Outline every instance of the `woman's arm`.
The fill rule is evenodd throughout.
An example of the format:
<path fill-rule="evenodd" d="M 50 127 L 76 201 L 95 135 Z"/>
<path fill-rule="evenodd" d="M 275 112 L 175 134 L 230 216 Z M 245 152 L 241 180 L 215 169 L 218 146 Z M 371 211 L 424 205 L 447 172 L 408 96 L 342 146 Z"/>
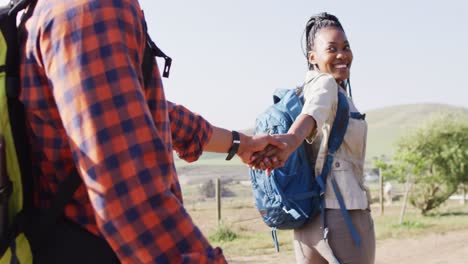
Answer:
<path fill-rule="evenodd" d="M 333 105 L 336 104 L 338 89 L 337 83 L 331 75 L 325 74 L 319 74 L 313 82 L 309 80 L 309 84 L 304 87 L 304 98 L 305 100 L 302 112 L 293 123 L 286 134 L 272 135 L 288 146 L 282 151 L 270 147 L 265 151 L 256 153 L 252 158 L 252 162 L 248 165 L 255 168 L 271 170 L 271 161 L 276 159 L 280 162 L 285 163 L 290 155 L 301 145 L 306 138 L 309 143 L 313 141 L 319 129 L 324 125 L 329 123 L 333 112 Z"/>
<path fill-rule="evenodd" d="M 305 139 L 315 131 L 316 127 L 316 122 L 314 118 L 306 114 L 301 114 L 295 121 L 290 128 L 286 134 L 273 135 L 273 137 L 282 142 L 287 146 L 283 150 L 270 146 L 264 151 L 258 152 L 253 155 L 252 159 L 253 161 L 249 164 L 252 166 L 259 169 L 271 171 L 272 165 L 273 160 L 277 160 L 277 162 L 284 164 L 288 158 L 302 143 Z"/>

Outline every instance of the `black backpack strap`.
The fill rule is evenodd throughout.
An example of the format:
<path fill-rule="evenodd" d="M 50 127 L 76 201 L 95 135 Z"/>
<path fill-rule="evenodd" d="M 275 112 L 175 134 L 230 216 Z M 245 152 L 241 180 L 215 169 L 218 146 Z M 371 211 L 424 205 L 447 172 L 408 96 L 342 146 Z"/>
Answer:
<path fill-rule="evenodd" d="M 39 209 L 32 214 L 39 217 L 36 223 L 30 223 L 33 229 L 31 230 L 33 241 L 36 248 L 46 247 L 50 236 L 54 231 L 58 223 L 63 220 L 64 210 L 65 206 L 71 201 L 76 191 L 82 182 L 80 176 L 75 168 L 70 175 L 59 184 L 58 190 L 51 201 L 51 206 L 47 209 Z"/>
<path fill-rule="evenodd" d="M 145 47 L 143 61 L 141 66 L 143 75 L 144 88 L 148 86 L 151 80 L 153 74 L 154 60 L 154 56 L 152 53 L 151 49 L 147 43 Z"/>
<path fill-rule="evenodd" d="M 38 0 L 11 0 L 10 2 L 12 5 L 12 7 L 9 12 L 9 15 L 16 15 L 20 11 L 24 9 L 30 4 L 34 3 Z"/>
<path fill-rule="evenodd" d="M 172 63 L 172 59 L 163 52 L 154 42 L 151 38 L 148 32 L 147 24 L 145 18 L 143 18 L 143 29 L 146 36 L 146 44 L 145 48 L 143 61 L 142 65 L 144 80 L 145 85 L 147 85 L 151 79 L 154 63 L 154 57 L 160 57 L 165 59 L 165 65 L 162 73 L 163 77 L 168 78 L 169 76 L 170 70 Z"/>
<path fill-rule="evenodd" d="M 149 46 L 153 56 L 165 58 L 165 64 L 162 75 L 164 76 L 162 77 L 168 78 L 169 76 L 170 70 L 172 63 L 172 59 L 162 52 L 159 47 L 155 44 L 151 38 L 147 32 L 147 47 Z"/>
<path fill-rule="evenodd" d="M 75 168 L 72 173 L 60 184 L 58 190 L 53 199 L 51 206 L 48 211 L 47 216 L 51 220 L 47 220 L 46 224 L 50 223 L 51 224 L 55 223 L 56 220 L 63 214 L 66 204 L 72 200 L 73 196 L 80 185 L 81 185 L 82 181 L 77 170 Z"/>
<path fill-rule="evenodd" d="M 76 191 L 82 183 L 81 177 L 75 168 L 72 173 L 59 185 L 58 191 L 55 195 L 52 201 L 51 207 L 40 215 L 40 230 L 36 230 L 34 247 L 35 257 L 39 259 L 39 263 L 71 263 L 69 264 L 93 263 L 108 264 L 121 263 L 113 250 L 104 238 L 91 233 L 82 226 L 68 219 L 63 216 L 65 206 L 71 201 Z"/>

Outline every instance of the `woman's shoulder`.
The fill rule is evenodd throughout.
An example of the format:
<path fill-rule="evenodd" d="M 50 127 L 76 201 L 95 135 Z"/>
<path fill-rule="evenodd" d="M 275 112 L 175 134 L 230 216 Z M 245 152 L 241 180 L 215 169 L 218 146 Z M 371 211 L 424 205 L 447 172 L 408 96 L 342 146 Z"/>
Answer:
<path fill-rule="evenodd" d="M 338 89 L 338 85 L 336 81 L 332 75 L 327 73 L 322 73 L 315 71 L 311 71 L 313 70 L 307 72 L 304 88 L 304 92 L 313 92 L 311 91 L 320 92 L 337 93 Z"/>

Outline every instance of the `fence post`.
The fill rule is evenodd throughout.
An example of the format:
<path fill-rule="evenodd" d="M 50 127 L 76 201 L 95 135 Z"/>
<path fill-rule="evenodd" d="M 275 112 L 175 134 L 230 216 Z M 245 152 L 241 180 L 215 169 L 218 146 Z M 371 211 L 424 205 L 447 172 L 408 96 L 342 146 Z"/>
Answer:
<path fill-rule="evenodd" d="M 400 225 L 403 224 L 405 212 L 406 211 L 407 203 L 411 186 L 410 177 L 408 173 L 407 177 L 406 184 L 405 183 L 406 188 L 404 196 L 403 204 L 401 209 L 399 223 Z"/>
<path fill-rule="evenodd" d="M 221 221 L 221 185 L 219 176 L 216 180 L 216 195 L 217 213 L 217 220 L 218 226 L 220 225 Z"/>
<path fill-rule="evenodd" d="M 462 197 L 460 201 L 460 204 L 465 205 L 466 201 L 465 202 L 466 194 L 466 188 L 465 184 L 462 184 L 461 187 L 462 193 Z"/>
<path fill-rule="evenodd" d="M 383 169 L 379 168 L 379 177 L 380 193 L 379 197 L 380 207 L 380 215 L 383 216 L 384 214 L 384 190 L 383 183 L 384 179 L 383 178 L 382 170 Z"/>

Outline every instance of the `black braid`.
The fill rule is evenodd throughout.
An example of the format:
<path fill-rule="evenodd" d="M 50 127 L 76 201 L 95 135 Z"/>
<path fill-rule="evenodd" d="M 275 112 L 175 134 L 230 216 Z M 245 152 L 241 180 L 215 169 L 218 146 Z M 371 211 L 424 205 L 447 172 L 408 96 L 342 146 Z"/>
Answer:
<path fill-rule="evenodd" d="M 314 45 L 315 37 L 316 33 L 321 29 L 327 27 L 335 27 L 342 30 L 344 33 L 344 29 L 336 16 L 323 12 L 325 13 L 320 13 L 311 17 L 307 23 L 305 31 L 306 33 L 306 56 L 308 61 L 308 56 L 309 52 L 313 49 Z M 314 69 L 314 65 L 313 65 L 308 62 L 309 67 L 310 70 Z"/>

